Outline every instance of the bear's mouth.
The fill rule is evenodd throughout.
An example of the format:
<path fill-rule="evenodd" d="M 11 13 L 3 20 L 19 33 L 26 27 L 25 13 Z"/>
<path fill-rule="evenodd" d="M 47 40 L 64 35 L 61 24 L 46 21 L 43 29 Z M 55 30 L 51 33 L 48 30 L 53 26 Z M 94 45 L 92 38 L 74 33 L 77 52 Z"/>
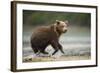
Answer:
<path fill-rule="evenodd" d="M 67 31 L 68 30 L 64 30 L 63 33 L 66 33 Z"/>

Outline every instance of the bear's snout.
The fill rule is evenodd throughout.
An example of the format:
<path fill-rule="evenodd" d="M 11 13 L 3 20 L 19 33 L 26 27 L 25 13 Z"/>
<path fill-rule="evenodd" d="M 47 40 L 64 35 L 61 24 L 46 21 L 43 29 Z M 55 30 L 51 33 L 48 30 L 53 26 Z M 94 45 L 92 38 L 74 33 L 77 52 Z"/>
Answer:
<path fill-rule="evenodd" d="M 68 30 L 66 26 L 63 28 L 63 33 L 67 32 L 67 30 Z"/>
<path fill-rule="evenodd" d="M 66 30 L 65 28 L 64 33 L 67 32 L 67 28 Z"/>

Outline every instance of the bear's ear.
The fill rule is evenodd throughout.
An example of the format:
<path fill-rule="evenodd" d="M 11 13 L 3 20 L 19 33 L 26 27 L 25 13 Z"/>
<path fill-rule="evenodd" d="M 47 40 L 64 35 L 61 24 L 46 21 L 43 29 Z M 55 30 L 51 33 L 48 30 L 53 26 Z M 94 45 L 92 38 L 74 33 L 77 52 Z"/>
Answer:
<path fill-rule="evenodd" d="M 58 20 L 56 20 L 56 24 L 59 25 L 60 23 L 60 21 Z"/>
<path fill-rule="evenodd" d="M 65 21 L 64 21 L 67 25 L 68 27 L 69 25 L 69 21 L 67 20 Z"/>
<path fill-rule="evenodd" d="M 63 22 L 67 23 L 65 24 L 68 24 L 68 20 L 67 20 Z"/>

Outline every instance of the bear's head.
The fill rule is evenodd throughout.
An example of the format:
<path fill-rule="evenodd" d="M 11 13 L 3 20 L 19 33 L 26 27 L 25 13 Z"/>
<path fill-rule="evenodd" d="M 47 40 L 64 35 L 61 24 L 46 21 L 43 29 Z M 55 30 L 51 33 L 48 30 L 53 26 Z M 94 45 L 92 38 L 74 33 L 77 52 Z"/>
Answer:
<path fill-rule="evenodd" d="M 65 21 L 56 20 L 56 21 L 54 25 L 54 31 L 55 31 L 60 34 L 63 33 L 65 33 L 68 29 L 68 25 L 69 25 L 67 20 Z"/>

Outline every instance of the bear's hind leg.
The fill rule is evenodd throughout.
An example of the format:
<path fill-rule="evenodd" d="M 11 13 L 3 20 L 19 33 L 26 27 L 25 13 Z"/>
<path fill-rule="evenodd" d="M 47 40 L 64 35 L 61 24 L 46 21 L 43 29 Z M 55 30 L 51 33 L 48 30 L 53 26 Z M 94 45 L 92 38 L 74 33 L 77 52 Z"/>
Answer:
<path fill-rule="evenodd" d="M 44 54 L 48 54 L 49 53 L 44 50 L 46 49 L 43 49 L 39 51 Z"/>
<path fill-rule="evenodd" d="M 38 49 L 33 49 L 34 53 L 36 54 L 38 51 Z"/>

